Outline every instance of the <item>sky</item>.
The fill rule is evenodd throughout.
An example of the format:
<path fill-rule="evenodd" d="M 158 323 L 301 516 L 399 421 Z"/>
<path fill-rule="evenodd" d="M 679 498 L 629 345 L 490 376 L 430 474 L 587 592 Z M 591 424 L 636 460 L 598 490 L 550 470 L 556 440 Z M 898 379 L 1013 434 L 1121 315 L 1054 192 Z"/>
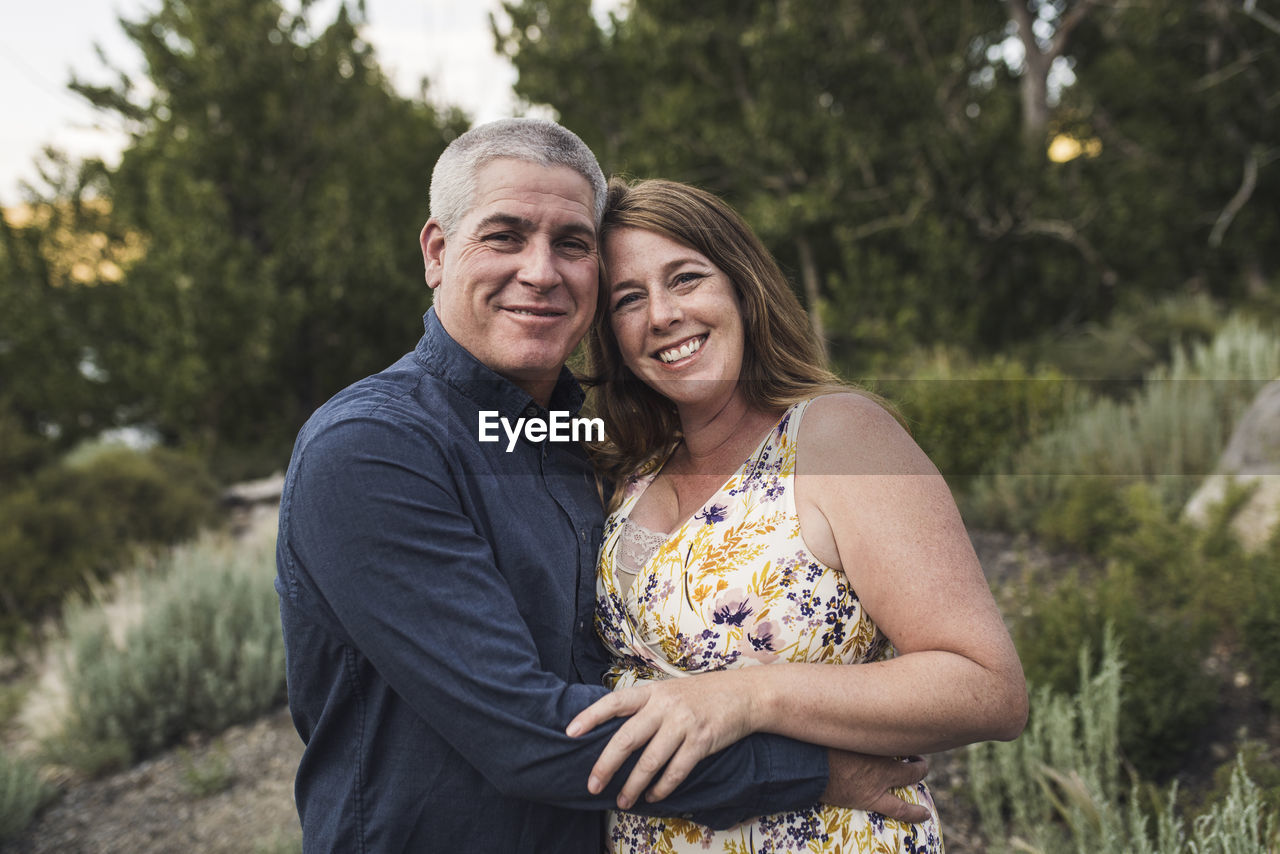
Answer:
<path fill-rule="evenodd" d="M 94 49 L 98 44 L 114 66 L 138 73 L 141 61 L 117 22 L 120 17 L 135 19 L 158 3 L 153 0 L 0 0 L 4 27 L 0 29 L 0 127 L 0 206 L 21 202 L 20 181 L 34 182 L 37 174 L 33 163 L 45 145 L 52 145 L 78 158 L 97 155 L 114 164 L 126 140 L 119 123 L 91 109 L 84 101 L 65 87 L 74 72 L 87 82 L 106 83 L 113 79 Z M 499 0 L 365 0 L 367 22 L 363 37 L 375 47 L 381 65 L 402 95 L 417 95 L 421 78 L 428 77 L 431 100 L 460 105 L 478 122 L 513 114 L 511 87 L 517 77 L 512 66 L 494 53 L 488 15 L 502 15 Z M 331 21 L 337 0 L 321 0 L 315 4 L 315 21 Z M 596 0 L 596 9 L 617 8 L 622 0 Z"/>

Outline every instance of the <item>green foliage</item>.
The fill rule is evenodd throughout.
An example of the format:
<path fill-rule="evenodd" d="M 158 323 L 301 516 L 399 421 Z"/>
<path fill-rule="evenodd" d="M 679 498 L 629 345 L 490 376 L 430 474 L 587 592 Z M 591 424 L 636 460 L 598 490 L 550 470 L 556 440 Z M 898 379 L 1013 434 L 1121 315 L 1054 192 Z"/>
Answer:
<path fill-rule="evenodd" d="M 1035 358 L 1056 367 L 1069 376 L 1080 378 L 1104 395 L 1115 398 L 1125 396 L 1141 385 L 1141 378 L 1160 365 L 1171 362 L 1175 348 L 1208 343 L 1220 330 L 1226 318 L 1220 305 L 1203 293 L 1188 295 L 1176 293 L 1170 296 L 1118 309 L 1108 317 L 1105 323 L 1090 322 L 1030 344 L 1028 348 Z"/>
<path fill-rule="evenodd" d="M 114 423 L 116 406 L 98 370 L 92 327 L 100 273 L 113 277 L 120 270 L 116 260 L 125 243 L 107 218 L 107 205 L 80 196 L 95 192 L 100 182 L 94 166 L 76 168 L 61 158 L 52 158 L 45 169 L 50 200 L 32 198 L 23 217 L 0 216 L 0 376 L 4 377 L 0 396 L 0 481 L 10 474 L 7 464 L 43 447 L 46 453 L 65 447 Z M 22 455 L 9 444 L 16 439 L 23 443 Z"/>
<path fill-rule="evenodd" d="M 1232 658 L 1231 669 L 1246 671 L 1259 692 L 1273 704 L 1280 635 L 1275 629 L 1280 608 L 1280 587 L 1274 568 L 1280 564 L 1280 548 L 1246 553 L 1229 528 L 1247 493 L 1232 494 L 1201 529 L 1177 520 L 1151 487 L 1135 483 L 1122 491 L 1099 479 L 1080 479 L 1075 485 L 1055 530 L 1067 543 L 1087 549 L 1100 564 L 1055 579 L 1029 578 L 1023 588 L 1022 617 L 1014 626 L 1015 638 L 1028 678 L 1061 693 L 1076 690 L 1068 650 L 1080 648 L 1110 624 L 1125 649 L 1129 666 L 1125 715 L 1119 731 L 1125 754 L 1146 775 L 1163 776 L 1178 768 L 1196 748 L 1199 733 L 1215 713 L 1222 677 L 1205 668 L 1213 651 L 1243 649 Z"/>
<path fill-rule="evenodd" d="M 180 749 L 179 756 L 182 767 L 182 779 L 186 791 L 195 798 L 205 798 L 227 790 L 234 784 L 236 777 L 235 770 L 225 746 L 219 744 L 199 759 L 194 758 L 188 750 Z"/>
<path fill-rule="evenodd" d="M 1248 740 L 1239 746 L 1235 763 L 1221 766 L 1214 771 L 1212 779 L 1213 785 L 1206 791 L 1201 799 L 1202 806 L 1201 813 L 1207 812 L 1215 805 L 1223 803 L 1228 797 L 1238 771 L 1242 770 L 1258 787 L 1260 800 L 1268 812 L 1280 815 L 1280 767 L 1270 754 L 1266 742 Z"/>
<path fill-rule="evenodd" d="M 1273 96 L 1280 78 L 1275 32 L 1238 9 L 1160 0 L 1132 7 L 1063 2 L 875 4 L 851 0 L 823 3 L 685 3 L 674 0 L 635 0 L 603 27 L 593 19 L 588 0 L 527 0 L 503 3 L 512 22 L 496 34 L 499 48 L 519 69 L 517 92 L 531 104 L 548 104 L 595 148 L 607 170 L 688 180 L 721 193 L 737 204 L 785 266 L 796 273 L 813 314 L 822 318 L 837 356 L 864 369 L 922 342 L 956 344 L 981 353 L 1104 319 L 1117 308 L 1135 309 L 1170 294 L 1206 293 L 1219 299 L 1262 298 L 1280 263 L 1276 240 L 1280 175 L 1275 168 L 1278 115 Z M 1067 163 L 1050 162 L 1043 148 L 1023 144 L 1028 63 L 1005 60 L 1014 6 L 1031 7 L 1041 45 L 1060 40 L 1077 82 L 1063 91 L 1042 132 L 1101 146 Z M 1068 18 L 1079 27 L 1057 34 Z"/>
<path fill-rule="evenodd" d="M 83 604 L 69 609 L 66 616 L 70 652 L 65 666 L 71 710 L 64 738 L 69 745 L 124 744 L 132 761 L 154 753 L 193 733 L 215 733 L 278 707 L 285 697 L 284 666 L 270 550 L 264 548 L 246 553 L 232 551 L 229 546 L 207 539 L 174 551 L 161 573 L 141 580 L 142 615 L 137 623 L 126 628 L 120 641 L 114 639 L 108 615 L 101 605 Z"/>
<path fill-rule="evenodd" d="M 116 223 L 143 239 L 147 249 L 126 270 L 123 287 L 102 289 L 96 306 L 105 322 L 95 350 L 108 386 L 131 420 L 154 424 L 166 441 L 207 451 L 220 473 L 242 476 L 245 458 L 261 473 L 282 467 L 297 428 L 315 407 L 351 381 L 388 365 L 417 339 L 428 300 L 415 236 L 426 216 L 426 190 L 432 165 L 448 140 L 466 126 L 461 116 L 396 96 L 359 33 L 353 5 L 343 4 L 330 24 L 312 33 L 305 16 L 273 0 L 164 1 L 123 27 L 146 61 L 148 85 L 138 86 L 126 76 L 108 88 L 77 81 L 72 87 L 131 128 L 133 142 L 104 180 Z"/>
<path fill-rule="evenodd" d="M 998 473 L 975 485 L 972 517 L 981 524 L 1025 529 L 1040 524 L 1045 531 L 1059 537 L 1088 536 L 1092 522 L 1060 524 L 1054 517 L 1082 507 L 1081 489 L 1088 500 L 1096 500 L 1105 487 L 1097 483 L 1080 485 L 1082 478 L 1102 478 L 1119 490 L 1140 479 L 1152 485 L 1168 505 L 1181 504 L 1213 467 L 1233 426 L 1261 387 L 1280 373 L 1280 335 L 1238 315 L 1229 319 L 1211 342 L 1174 347 L 1172 361 L 1147 373 L 1140 391 L 1131 400 L 1119 401 L 1101 397 L 1086 398 L 1054 428 L 1038 436 L 1015 453 Z"/>
<path fill-rule="evenodd" d="M 83 591 L 88 579 L 102 579 L 128 561 L 137 546 L 169 545 L 192 537 L 200 527 L 213 522 L 217 513 L 217 487 L 198 461 L 161 447 L 142 453 L 119 447 L 106 449 L 79 464 L 60 463 L 42 468 L 0 497 L 0 564 L 6 567 L 6 585 L 0 600 L 0 639 L 13 639 L 42 617 L 55 611 L 69 592 Z"/>
<path fill-rule="evenodd" d="M 6 751 L 0 750 L 0 843 L 12 838 L 22 832 L 29 824 L 39 809 L 55 796 L 55 789 L 41 779 L 36 770 L 23 760 L 9 756 Z"/>
<path fill-rule="evenodd" d="M 1125 756 L 1142 772 L 1150 776 L 1163 776 L 1178 768 L 1198 743 L 1197 738 L 1215 711 L 1220 681 L 1203 667 L 1214 635 L 1207 617 L 1153 593 L 1166 579 L 1144 581 L 1132 565 L 1114 561 L 1093 582 L 1082 582 L 1079 574 L 1067 577 L 1045 590 L 1038 584 L 1029 591 L 1024 617 L 1015 624 L 1013 636 L 1029 680 L 1062 694 L 1078 690 L 1071 651 L 1087 647 L 1109 624 L 1125 649 L 1128 668 L 1124 717 L 1118 732 Z"/>
<path fill-rule="evenodd" d="M 1261 852 L 1277 842 L 1277 810 L 1266 805 L 1262 791 L 1246 774 L 1243 756 L 1238 758 L 1220 800 L 1192 823 L 1190 834 L 1178 812 L 1176 784 L 1165 799 L 1156 798 L 1153 788 L 1134 777 L 1124 786 L 1119 758 L 1119 730 L 1128 702 L 1122 699 L 1123 678 L 1119 649 L 1109 632 L 1104 632 L 1100 663 L 1095 669 L 1087 646 L 1081 647 L 1078 658 L 1079 690 L 1071 694 L 1060 694 L 1042 686 L 1034 689 L 1028 728 L 1016 742 L 977 744 L 967 749 L 972 797 L 989 845 L 1047 854 L 1084 851 L 1093 854 L 1173 854 L 1183 852 Z"/>
<path fill-rule="evenodd" d="M 1249 594 L 1241 604 L 1242 627 L 1241 638 L 1243 645 L 1249 652 L 1253 680 L 1260 694 L 1273 710 L 1280 710 L 1280 572 L 1275 571 L 1280 564 L 1280 526 L 1271 539 L 1268 548 L 1252 556 L 1244 568 L 1252 570 L 1249 576 L 1252 582 Z"/>
<path fill-rule="evenodd" d="M 924 366 L 911 372 L 908 380 L 884 380 L 873 382 L 874 389 L 895 402 L 908 423 L 913 436 L 954 487 L 968 482 L 967 477 L 989 471 L 1012 450 L 1030 441 L 1033 436 L 1046 432 L 1062 414 L 1072 408 L 1077 387 L 1066 377 L 1053 369 L 1029 370 L 1018 362 L 999 356 L 973 365 L 942 351 L 937 351 Z"/>

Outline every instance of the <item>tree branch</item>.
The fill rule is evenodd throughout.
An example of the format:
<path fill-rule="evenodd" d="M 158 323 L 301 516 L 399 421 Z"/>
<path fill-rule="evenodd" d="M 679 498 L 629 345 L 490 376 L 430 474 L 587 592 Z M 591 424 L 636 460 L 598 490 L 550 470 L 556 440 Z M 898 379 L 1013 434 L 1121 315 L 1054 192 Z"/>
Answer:
<path fill-rule="evenodd" d="M 1280 21 L 1261 11 L 1256 8 L 1256 0 L 1245 0 L 1242 10 L 1246 15 L 1262 25 L 1276 34 L 1280 34 Z"/>
<path fill-rule="evenodd" d="M 1099 4 L 1099 0 L 1083 0 L 1079 4 L 1073 7 L 1062 18 L 1056 29 L 1048 50 L 1043 53 L 1050 63 L 1064 53 L 1069 34 L 1080 24 L 1092 7 Z"/>
<path fill-rule="evenodd" d="M 1215 249 L 1220 247 L 1227 230 L 1238 213 L 1249 200 L 1256 187 L 1258 170 L 1258 159 L 1256 151 L 1251 151 L 1246 157 L 1241 185 L 1217 218 L 1208 240 L 1209 245 Z"/>

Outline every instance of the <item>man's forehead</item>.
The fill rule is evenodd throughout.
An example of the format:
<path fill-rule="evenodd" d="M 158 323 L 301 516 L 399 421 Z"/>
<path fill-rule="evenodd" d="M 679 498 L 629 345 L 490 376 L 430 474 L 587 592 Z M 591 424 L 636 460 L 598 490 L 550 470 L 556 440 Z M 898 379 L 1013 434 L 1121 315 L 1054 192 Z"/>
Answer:
<path fill-rule="evenodd" d="M 483 206 L 507 199 L 515 203 L 579 209 L 589 217 L 594 207 L 594 197 L 592 187 L 585 177 L 569 167 L 560 165 L 546 165 L 509 158 L 499 158 L 486 164 L 477 172 L 474 199 L 476 206 Z"/>

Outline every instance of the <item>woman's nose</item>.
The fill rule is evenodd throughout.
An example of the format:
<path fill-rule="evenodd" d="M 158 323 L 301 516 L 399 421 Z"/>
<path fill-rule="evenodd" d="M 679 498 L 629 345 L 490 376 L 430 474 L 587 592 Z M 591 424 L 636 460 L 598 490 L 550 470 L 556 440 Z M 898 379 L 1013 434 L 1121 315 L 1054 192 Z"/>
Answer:
<path fill-rule="evenodd" d="M 661 289 L 649 299 L 649 321 L 652 328 L 656 330 L 666 329 L 678 322 L 683 316 L 678 299 L 665 289 Z"/>

